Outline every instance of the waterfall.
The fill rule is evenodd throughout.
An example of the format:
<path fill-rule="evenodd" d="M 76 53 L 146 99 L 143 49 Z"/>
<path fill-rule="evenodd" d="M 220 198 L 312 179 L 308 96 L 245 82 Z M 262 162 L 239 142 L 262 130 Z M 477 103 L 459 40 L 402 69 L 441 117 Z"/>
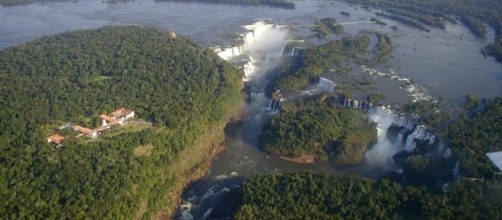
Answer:
<path fill-rule="evenodd" d="M 391 110 L 384 107 L 377 107 L 374 113 L 370 114 L 370 121 L 377 123 L 377 142 L 370 150 L 366 152 L 365 156 L 367 161 L 371 165 L 381 167 L 385 167 L 390 168 L 392 165 L 392 156 L 399 152 L 401 150 L 393 144 L 387 137 L 387 133 L 389 128 L 395 123 L 394 116 Z"/>
<path fill-rule="evenodd" d="M 288 56 L 292 57 L 294 56 L 298 56 L 302 54 L 302 51 L 306 48 L 300 47 L 299 47 L 291 45 L 285 45 L 284 56 Z M 293 42 L 292 40 L 288 42 Z"/>
<path fill-rule="evenodd" d="M 250 60 L 245 64 L 244 65 L 244 72 L 245 76 L 244 77 L 244 81 L 248 81 L 247 78 L 247 76 L 251 76 L 253 73 L 257 71 L 256 65 L 254 65 L 252 56 L 249 56 Z"/>
<path fill-rule="evenodd" d="M 244 81 L 249 81 L 256 77 L 260 77 L 260 75 L 277 66 L 281 62 L 279 62 L 282 57 L 287 40 L 288 31 L 282 26 L 275 25 L 266 23 L 262 21 L 260 21 L 253 24 L 244 26 L 247 31 L 240 36 L 243 43 L 240 45 L 228 48 L 221 49 L 217 48 L 215 50 L 220 57 L 225 60 L 232 60 L 239 57 L 239 60 L 244 60 L 248 61 L 241 67 L 244 71 Z"/>
<path fill-rule="evenodd" d="M 280 109 L 281 101 L 277 99 L 273 98 L 270 100 L 269 109 L 272 111 L 278 111 Z"/>
<path fill-rule="evenodd" d="M 404 149 L 410 152 L 414 149 L 415 145 L 415 138 L 418 134 L 419 126 L 416 126 L 416 127 L 411 134 L 409 134 L 406 140 L 404 147 Z"/>
<path fill-rule="evenodd" d="M 365 100 L 361 100 L 351 99 L 344 97 L 343 100 L 338 103 L 344 106 L 342 107 L 357 109 L 364 111 L 374 111 L 373 104 Z M 334 87 L 334 82 L 332 87 L 333 89 Z M 322 79 L 321 77 L 321 83 L 322 81 L 323 77 Z M 395 121 L 397 121 L 396 119 Z"/>
<path fill-rule="evenodd" d="M 417 141 L 426 141 L 428 145 L 435 143 L 436 139 L 435 135 L 427 131 L 424 126 L 416 124 L 404 116 L 395 113 L 387 107 L 381 106 L 374 108 L 370 114 L 369 120 L 377 124 L 377 132 L 378 130 L 377 142 L 366 154 L 366 158 L 369 164 L 383 167 L 388 169 L 392 168 L 392 157 L 397 153 L 402 151 L 411 152 L 417 147 Z M 443 142 L 439 142 L 437 152 L 440 152 L 445 159 L 451 156 L 451 149 L 445 147 Z M 400 128 L 396 138 L 392 143 L 387 136 L 387 131 L 392 126 L 396 126 Z M 345 106 L 349 108 L 354 108 L 350 104 L 350 98 L 343 101 Z"/>
<path fill-rule="evenodd" d="M 461 179 L 460 178 L 460 172 L 459 174 L 460 167 L 460 163 L 457 159 L 457 161 L 452 171 L 453 176 L 455 180 Z"/>
<path fill-rule="evenodd" d="M 416 140 L 427 140 L 430 144 L 432 143 L 430 139 L 429 138 L 428 133 L 426 132 L 424 127 L 420 125 L 416 125 L 415 128 L 410 135 L 409 134 L 405 143 L 404 149 L 410 152 L 416 147 Z"/>

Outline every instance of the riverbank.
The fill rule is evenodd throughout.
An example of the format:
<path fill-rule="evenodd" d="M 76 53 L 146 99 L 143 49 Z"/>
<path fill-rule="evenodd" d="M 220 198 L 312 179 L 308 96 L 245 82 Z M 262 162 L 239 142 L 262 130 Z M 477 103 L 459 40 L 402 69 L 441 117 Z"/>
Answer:
<path fill-rule="evenodd" d="M 207 175 L 212 163 L 225 148 L 225 127 L 230 123 L 241 119 L 245 113 L 243 104 L 239 104 L 229 115 L 228 120 L 220 124 L 199 137 L 196 145 L 179 154 L 179 155 L 173 162 L 173 166 L 172 170 L 177 173 L 172 174 L 175 178 L 177 177 L 181 180 L 179 184 L 173 187 L 173 189 L 170 194 L 166 195 L 169 204 L 173 204 L 172 206 L 166 207 L 159 211 L 155 218 L 156 219 L 174 219 L 181 204 L 181 195 L 186 186 L 193 182 L 202 178 Z"/>
<path fill-rule="evenodd" d="M 284 160 L 293 162 L 301 164 L 312 164 L 321 160 L 319 156 L 314 154 L 305 154 L 300 157 L 296 158 L 287 157 L 283 156 L 280 156 L 278 157 Z"/>

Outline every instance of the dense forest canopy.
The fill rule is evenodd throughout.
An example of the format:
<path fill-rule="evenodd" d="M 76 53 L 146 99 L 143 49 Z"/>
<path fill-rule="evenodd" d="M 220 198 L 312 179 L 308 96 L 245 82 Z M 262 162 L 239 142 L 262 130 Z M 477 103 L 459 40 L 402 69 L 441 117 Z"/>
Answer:
<path fill-rule="evenodd" d="M 498 219 L 502 214 L 500 207 L 501 201 L 492 195 L 500 196 L 502 191 L 499 186 L 489 185 L 485 186 L 471 182 L 457 182 L 452 185 L 447 193 L 434 193 L 418 187 L 404 187 L 387 180 L 374 180 L 348 175 L 335 175 L 304 173 L 294 173 L 252 177 L 243 184 L 241 202 L 234 219 L 365 219 L 369 217 L 374 219 Z"/>
<path fill-rule="evenodd" d="M 333 41 L 317 46 L 307 48 L 300 58 L 298 68 L 291 70 L 291 72 L 282 73 L 280 78 L 277 79 L 274 85 L 276 89 L 283 90 L 294 90 L 306 85 L 315 78 L 326 72 L 330 68 L 334 65 L 339 65 L 350 60 L 362 60 L 367 51 L 369 44 L 369 37 L 366 35 L 360 35 L 353 37 L 351 36 L 345 37 L 341 40 Z"/>
<path fill-rule="evenodd" d="M 336 19 L 332 18 L 323 18 L 316 21 L 314 26 L 312 27 L 312 31 L 316 32 L 318 37 L 321 38 L 326 38 L 328 35 L 333 34 L 343 34 L 344 32 L 344 27 L 337 23 Z"/>
<path fill-rule="evenodd" d="M 459 157 L 461 166 L 461 172 L 467 177 L 473 177 L 478 178 L 482 177 L 490 179 L 494 177 L 494 173 L 501 172 L 487 159 L 486 153 L 493 152 L 502 151 L 502 98 L 499 97 L 482 112 L 474 117 L 462 119 L 450 126 L 447 132 L 447 136 L 454 153 Z"/>
<path fill-rule="evenodd" d="M 165 197 L 181 181 L 172 162 L 181 152 L 193 145 L 202 134 L 225 121 L 228 113 L 240 100 L 240 93 L 242 73 L 222 60 L 211 50 L 202 48 L 183 36 L 173 38 L 168 31 L 132 26 L 117 26 L 59 34 L 43 38 L 27 44 L 7 48 L 0 52 L 0 195 L 0 216 L 19 219 L 34 218 L 38 219 L 71 218 L 122 219 L 137 215 L 151 217 L 163 206 L 173 206 Z M 44 139 L 66 122 L 85 123 L 87 118 L 96 118 L 100 114 L 109 112 L 120 107 L 125 107 L 136 111 L 137 117 L 145 121 L 154 123 L 152 127 L 132 132 L 125 131 L 113 136 L 90 141 L 81 138 L 66 141 L 58 150 Z M 140 146 L 148 146 L 151 152 L 150 156 L 138 157 L 131 152 Z"/>
<path fill-rule="evenodd" d="M 374 31 L 362 31 L 356 35 L 343 37 L 339 40 L 330 41 L 326 43 L 314 46 L 308 47 L 300 53 L 298 57 L 291 60 L 287 60 L 284 66 L 277 70 L 278 74 L 273 84 L 274 89 L 290 91 L 301 88 L 318 79 L 318 77 L 325 73 L 331 68 L 335 67 L 341 72 L 345 65 L 352 62 L 369 65 L 375 65 L 383 62 L 391 56 L 393 48 L 392 42 L 390 38 L 387 34 Z M 319 36 L 325 37 L 332 34 L 343 32 L 343 28 L 336 23 L 336 19 L 324 18 L 316 22 L 316 25 L 313 31 Z M 375 36 L 378 40 L 376 45 L 370 48 L 370 37 Z"/>
<path fill-rule="evenodd" d="M 325 103 L 321 103 L 317 100 L 301 100 L 290 103 L 283 103 L 284 111 L 277 115 L 272 116 L 264 126 L 262 135 L 260 137 L 261 144 L 266 152 L 274 155 L 298 158 L 305 155 L 315 155 L 324 159 L 329 158 L 333 163 L 344 164 L 356 164 L 362 161 L 369 144 L 376 139 L 376 132 L 375 125 L 368 123 L 363 112 L 357 110 L 331 107 Z"/>

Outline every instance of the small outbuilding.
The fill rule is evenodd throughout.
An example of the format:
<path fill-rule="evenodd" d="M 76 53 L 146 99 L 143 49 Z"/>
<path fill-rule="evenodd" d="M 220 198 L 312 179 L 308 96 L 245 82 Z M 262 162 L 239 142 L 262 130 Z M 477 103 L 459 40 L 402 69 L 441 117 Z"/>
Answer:
<path fill-rule="evenodd" d="M 77 125 L 73 127 L 75 131 L 76 131 L 85 135 L 91 138 L 96 138 L 98 135 L 98 131 L 83 127 Z"/>
<path fill-rule="evenodd" d="M 106 116 L 114 120 L 118 121 L 119 124 L 122 124 L 125 120 L 136 117 L 135 116 L 135 112 L 132 110 L 126 109 L 124 108 L 120 108 L 116 110 Z"/>
<path fill-rule="evenodd" d="M 60 145 L 62 141 L 66 139 L 66 138 L 58 134 L 53 134 L 55 135 L 52 135 L 48 137 L 47 138 L 47 142 L 49 143 L 53 143 L 59 145 Z"/>

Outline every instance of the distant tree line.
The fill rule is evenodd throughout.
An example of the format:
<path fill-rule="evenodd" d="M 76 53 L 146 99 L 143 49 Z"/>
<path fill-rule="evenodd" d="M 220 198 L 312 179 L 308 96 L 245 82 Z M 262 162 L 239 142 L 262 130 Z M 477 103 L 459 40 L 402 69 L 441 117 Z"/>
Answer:
<path fill-rule="evenodd" d="M 192 2 L 209 3 L 222 4 L 243 5 L 249 5 L 258 6 L 262 5 L 276 7 L 288 9 L 292 9 L 296 8 L 294 3 L 289 1 L 290 0 L 154 0 L 157 2 L 165 2 L 169 1 L 174 2 Z"/>
<path fill-rule="evenodd" d="M 466 181 L 459 181 L 452 184 L 447 193 L 440 193 L 432 192 L 420 187 L 405 187 L 387 180 L 373 180 L 355 176 L 338 174 L 334 175 L 306 173 L 293 173 L 289 174 L 280 174 L 250 177 L 242 187 L 241 203 L 233 218 L 238 219 L 385 219 L 499 219 L 502 214 L 502 210 L 498 208 L 502 202 L 495 196 L 500 196 L 502 192 L 500 187 L 495 185 L 483 185 Z"/>
<path fill-rule="evenodd" d="M 223 4 L 242 5 L 261 6 L 259 5 L 268 6 L 281 8 L 288 9 L 295 9 L 295 4 L 288 0 L 153 0 L 156 2 L 169 2 L 167 1 L 176 2 L 195 2 L 217 4 Z M 12 6 L 19 5 L 30 4 L 38 2 L 43 2 L 70 1 L 68 0 L 0 0 L 0 5 L 5 6 Z M 116 3 L 130 2 L 134 2 L 136 0 L 104 0 L 103 2 L 115 4 Z"/>

